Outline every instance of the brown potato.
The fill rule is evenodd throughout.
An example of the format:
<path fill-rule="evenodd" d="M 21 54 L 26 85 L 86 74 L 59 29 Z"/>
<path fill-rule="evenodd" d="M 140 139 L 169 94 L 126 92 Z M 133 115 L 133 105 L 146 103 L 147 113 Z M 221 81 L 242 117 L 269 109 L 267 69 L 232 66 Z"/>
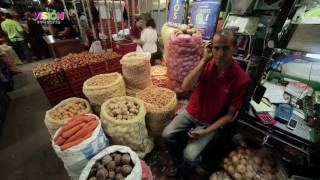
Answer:
<path fill-rule="evenodd" d="M 103 157 L 102 162 L 103 165 L 106 165 L 113 160 L 111 156 L 109 155 L 107 155 Z"/>
<path fill-rule="evenodd" d="M 117 174 L 113 171 L 109 171 L 109 176 L 107 176 L 111 179 L 114 179 L 116 175 Z"/>
<path fill-rule="evenodd" d="M 132 170 L 132 166 L 130 165 L 126 165 L 128 164 L 124 165 L 121 167 L 121 171 L 124 176 L 126 176 L 130 174 Z"/>
<path fill-rule="evenodd" d="M 107 169 L 110 171 L 114 171 L 116 166 L 115 162 L 113 161 L 109 162 L 107 165 Z"/>
<path fill-rule="evenodd" d="M 97 179 L 98 180 L 105 180 L 108 176 L 108 171 L 105 169 L 101 169 L 99 170 L 98 171 L 96 175 Z"/>
<path fill-rule="evenodd" d="M 124 178 L 121 173 L 117 173 L 115 177 L 116 180 L 124 180 Z"/>
<path fill-rule="evenodd" d="M 120 154 L 116 154 L 113 159 L 116 165 L 119 165 L 121 162 L 121 155 Z"/>
<path fill-rule="evenodd" d="M 123 154 L 121 158 L 121 163 L 124 164 L 130 164 L 131 160 L 131 159 L 130 155 L 126 153 L 127 154 Z"/>

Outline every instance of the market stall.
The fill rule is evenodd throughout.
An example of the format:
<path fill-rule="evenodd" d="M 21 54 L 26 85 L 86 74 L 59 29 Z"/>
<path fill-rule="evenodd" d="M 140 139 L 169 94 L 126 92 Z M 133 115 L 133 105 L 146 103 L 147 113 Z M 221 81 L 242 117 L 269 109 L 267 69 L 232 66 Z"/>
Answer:
<path fill-rule="evenodd" d="M 240 76 L 212 89 L 212 92 L 202 91 L 194 95 L 202 100 L 211 100 L 216 104 L 228 102 L 246 93 L 234 93 L 247 89 L 243 107 L 237 106 L 232 114 L 227 117 L 220 115 L 231 109 L 222 108 L 224 112 L 218 112 L 217 119 L 229 118 L 228 122 L 214 129 L 215 136 L 203 148 L 197 161 L 207 172 L 204 178 L 246 180 L 260 179 L 267 180 L 292 178 L 296 175 L 312 178 L 320 174 L 312 171 L 320 166 L 319 141 L 320 102 L 319 59 L 306 57 L 305 47 L 299 47 L 299 34 L 306 31 L 303 25 L 291 25 L 289 21 L 293 16 L 297 6 L 305 4 L 291 1 L 225 1 L 217 1 L 171 1 L 167 23 L 162 27 L 162 36 L 164 47 L 164 61 L 162 65 L 150 66 L 151 53 L 135 52 L 136 44 L 124 37 L 125 28 L 131 27 L 130 12 L 127 20 L 120 18 L 127 4 L 121 1 L 97 1 L 97 6 L 100 10 L 99 29 L 90 21 L 94 35 L 97 28 L 102 38 L 95 34 L 96 38 L 109 43 L 112 49 L 90 52 L 86 52 L 78 39 L 55 40 L 51 37 L 45 38 L 55 59 L 35 66 L 33 74 L 50 103 L 53 107 L 47 110 L 43 119 L 50 135 L 51 146 L 64 165 L 70 178 L 83 180 L 108 179 L 161 179 L 165 173 L 166 160 L 172 160 L 167 152 L 170 145 L 165 139 L 166 127 L 173 122 L 183 120 L 175 117 L 184 116 L 191 119 L 189 123 L 202 122 L 181 133 L 181 144 L 189 144 L 198 140 L 194 131 L 203 129 L 204 137 L 213 133 L 205 131 L 215 122 L 205 123 L 186 113 L 191 91 L 198 87 L 201 81 L 211 83 L 200 86 L 207 87 L 216 82 L 210 81 L 212 69 L 218 69 L 212 57 L 206 60 L 204 50 L 209 48 L 221 52 L 228 51 L 229 46 L 218 47 L 211 43 L 219 19 L 225 20 L 222 29 L 232 31 L 232 44 L 235 48 L 230 57 L 238 71 L 251 78 L 250 86 L 233 86 L 232 82 L 242 78 Z M 191 88 L 183 87 L 184 81 L 194 69 L 201 70 Z M 201 114 L 204 118 L 213 111 L 208 104 L 195 104 L 194 112 L 209 108 L 207 114 Z M 218 80 L 232 76 L 231 72 L 223 71 L 223 74 L 214 74 Z M 308 30 L 318 36 L 319 30 L 312 25 Z M 283 39 L 290 39 L 286 46 L 281 45 Z M 291 56 L 300 49 L 300 56 Z M 183 151 L 184 155 L 192 152 L 188 149 Z M 320 42 L 316 39 L 308 47 Z M 218 94 L 211 93 L 219 87 Z M 312 48 L 312 53 L 318 52 L 316 48 Z M 195 168 L 182 170 L 192 172 Z M 300 167 L 306 172 L 299 172 Z M 122 26 L 122 34 L 118 32 Z M 198 147 L 202 144 L 192 144 Z M 91 6 L 87 1 L 86 6 Z"/>

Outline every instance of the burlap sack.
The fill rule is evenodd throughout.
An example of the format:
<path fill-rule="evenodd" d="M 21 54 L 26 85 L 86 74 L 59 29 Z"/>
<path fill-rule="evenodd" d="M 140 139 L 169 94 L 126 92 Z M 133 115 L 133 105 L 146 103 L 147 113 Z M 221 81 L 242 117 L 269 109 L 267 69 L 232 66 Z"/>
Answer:
<path fill-rule="evenodd" d="M 127 92 L 128 95 L 135 95 L 135 93 L 151 85 L 152 85 L 152 83 L 150 73 L 151 64 L 150 63 L 151 54 L 150 53 L 138 52 L 132 52 L 127 54 L 122 58 L 120 62 L 122 65 L 122 73 L 126 84 Z"/>
<path fill-rule="evenodd" d="M 136 97 L 142 100 L 143 100 L 147 111 L 146 120 L 147 127 L 149 131 L 149 132 L 154 138 L 155 145 L 163 149 L 165 148 L 165 144 L 162 139 L 161 135 L 163 130 L 167 124 L 171 121 L 174 115 L 176 109 L 177 103 L 177 98 L 175 92 L 172 91 L 166 88 L 151 86 L 137 93 Z M 161 101 L 164 103 L 161 106 L 154 103 L 153 102 L 155 101 Z"/>
<path fill-rule="evenodd" d="M 88 99 L 89 99 L 90 103 L 97 105 L 101 105 L 102 104 L 107 100 L 113 97 L 117 97 L 124 96 L 126 95 L 125 88 L 125 83 L 121 74 L 116 72 L 113 73 L 97 75 L 85 81 L 83 85 L 83 92 Z M 94 84 L 92 83 L 97 82 L 99 83 Z"/>
<path fill-rule="evenodd" d="M 140 158 L 142 158 L 153 149 L 153 143 L 150 137 L 149 137 L 145 122 L 146 110 L 143 101 L 136 98 L 127 96 L 119 97 L 112 98 L 103 103 L 101 107 L 101 111 L 100 115 L 103 126 L 104 131 L 110 138 L 111 145 L 124 145 L 129 147 L 133 149 L 138 154 Z M 107 111 L 110 103 L 113 102 L 123 101 L 124 100 L 128 100 L 136 102 L 140 107 L 138 115 L 134 119 L 128 120 L 118 120 L 110 116 Z"/>
<path fill-rule="evenodd" d="M 70 117 L 71 118 L 62 119 L 64 120 L 55 119 L 51 116 L 51 112 L 55 110 L 58 107 L 63 106 L 69 103 L 76 102 L 84 102 L 86 106 L 86 109 L 78 113 L 76 116 L 78 115 L 86 114 L 88 113 L 92 113 L 92 111 L 90 105 L 88 101 L 84 99 L 75 97 L 73 97 L 62 101 L 58 104 L 46 112 L 45 117 L 45 121 L 44 119 L 45 124 L 48 129 L 49 133 L 51 136 L 52 137 L 59 128 L 70 120 L 75 116 Z"/>

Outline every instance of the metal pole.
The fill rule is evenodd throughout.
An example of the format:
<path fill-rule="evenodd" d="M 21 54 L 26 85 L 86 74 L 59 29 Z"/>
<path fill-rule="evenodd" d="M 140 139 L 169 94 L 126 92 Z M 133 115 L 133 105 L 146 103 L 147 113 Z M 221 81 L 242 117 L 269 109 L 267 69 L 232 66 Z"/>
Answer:
<path fill-rule="evenodd" d="M 108 28 L 109 40 L 111 45 L 111 49 L 113 47 L 112 42 L 112 34 L 111 30 L 110 23 L 109 19 L 107 19 L 107 24 Z M 107 11 L 108 14 L 106 15 L 110 18 L 111 17 L 110 12 L 109 3 L 108 5 L 107 0 L 104 0 Z"/>
<path fill-rule="evenodd" d="M 122 0 L 120 0 L 120 9 L 122 17 L 121 25 L 122 27 L 122 32 L 124 36 L 124 25 L 123 12 L 124 10 L 122 8 Z"/>
<path fill-rule="evenodd" d="M 158 24 L 157 26 L 158 32 L 159 35 L 160 33 L 160 0 L 158 0 L 158 15 L 157 20 Z"/>
<path fill-rule="evenodd" d="M 93 35 L 95 40 L 97 40 L 97 36 L 95 30 L 95 26 L 94 26 L 92 17 L 91 8 L 89 1 L 90 0 L 86 0 L 87 5 L 89 14 L 89 18 L 92 29 Z"/>
<path fill-rule="evenodd" d="M 128 7 L 127 5 L 128 9 L 127 10 L 128 14 L 127 12 L 128 18 L 128 29 L 132 28 L 131 27 L 130 22 L 130 3 L 129 2 L 130 0 L 128 0 Z M 134 11 L 135 7 L 134 9 L 135 2 L 134 4 L 135 0 L 131 0 L 132 4 L 133 8 L 132 10 L 134 15 L 135 13 Z"/>
<path fill-rule="evenodd" d="M 138 13 L 140 16 L 141 10 L 141 0 L 138 0 Z"/>
<path fill-rule="evenodd" d="M 101 13 L 101 8 L 100 4 L 98 5 L 99 9 L 99 18 L 100 24 L 101 28 L 100 26 L 101 30 L 101 32 L 104 36 L 105 34 L 102 18 L 101 15 L 100 11 Z M 100 2 L 98 1 L 97 1 L 98 3 Z"/>
<path fill-rule="evenodd" d="M 80 31 L 81 33 L 81 29 L 80 20 L 78 14 L 78 13 L 75 1 L 72 1 L 72 4 L 74 8 L 76 15 L 77 22 L 79 29 L 79 34 L 81 34 Z"/>
<path fill-rule="evenodd" d="M 166 6 L 165 13 L 166 21 L 168 18 L 168 10 L 169 4 L 169 0 L 166 0 Z"/>
<path fill-rule="evenodd" d="M 81 0 L 81 4 L 84 12 L 84 14 L 87 20 L 88 20 L 88 16 L 86 10 L 84 2 L 84 0 Z"/>
<path fill-rule="evenodd" d="M 118 27 L 117 20 L 115 12 L 115 7 L 114 0 L 112 0 L 112 8 L 114 20 L 116 30 L 116 34 L 118 34 Z"/>
<path fill-rule="evenodd" d="M 68 9 L 67 8 L 64 0 L 62 0 L 62 3 L 64 7 L 64 12 L 67 12 L 65 13 L 69 21 L 70 19 L 68 12 Z"/>

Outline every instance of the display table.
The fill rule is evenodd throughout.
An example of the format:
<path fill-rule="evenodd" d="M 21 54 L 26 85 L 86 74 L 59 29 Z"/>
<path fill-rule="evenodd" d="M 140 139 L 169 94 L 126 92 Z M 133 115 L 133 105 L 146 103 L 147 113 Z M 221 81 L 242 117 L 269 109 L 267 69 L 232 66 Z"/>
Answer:
<path fill-rule="evenodd" d="M 86 50 L 86 48 L 81 42 L 79 39 L 63 39 L 63 40 L 55 38 L 51 35 L 47 36 L 44 36 L 44 39 L 47 44 L 48 48 L 50 53 L 53 58 L 58 58 L 66 55 L 70 53 L 77 53 L 82 52 Z"/>
<path fill-rule="evenodd" d="M 290 130 L 283 125 L 280 124 L 276 125 L 266 125 L 260 122 L 261 121 L 250 112 L 242 114 L 237 122 L 237 133 L 240 133 L 247 141 L 255 144 L 267 146 L 271 148 L 281 155 L 284 160 L 297 165 L 301 165 L 309 167 L 319 163 L 320 155 L 319 142 L 313 142 L 311 138 L 309 137 L 302 136 L 302 133 L 295 134 Z"/>

